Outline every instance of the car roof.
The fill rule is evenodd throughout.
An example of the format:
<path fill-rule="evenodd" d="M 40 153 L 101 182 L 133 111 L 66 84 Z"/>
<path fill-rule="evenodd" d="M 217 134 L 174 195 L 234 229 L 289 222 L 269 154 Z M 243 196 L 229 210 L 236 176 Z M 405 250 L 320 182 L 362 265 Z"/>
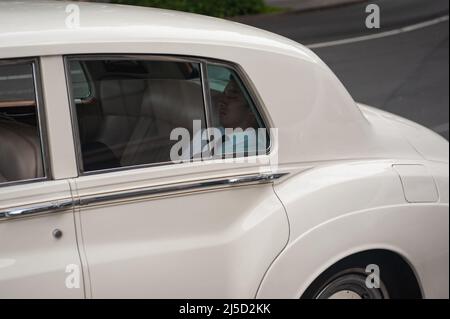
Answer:
<path fill-rule="evenodd" d="M 90 44 L 110 42 L 151 42 L 216 44 L 265 50 L 292 55 L 299 55 L 314 62 L 318 62 L 317 58 L 312 52 L 295 42 L 269 32 L 230 21 L 194 14 L 161 9 L 101 3 L 55 1 L 41 1 L 0 1 L 0 49 L 7 49 L 37 46 L 61 46 L 67 44 Z M 80 26 L 73 23 L 74 4 L 79 7 Z M 52 54 L 51 50 L 47 50 L 47 54 Z M 54 52 L 58 54 L 71 52 Z"/>

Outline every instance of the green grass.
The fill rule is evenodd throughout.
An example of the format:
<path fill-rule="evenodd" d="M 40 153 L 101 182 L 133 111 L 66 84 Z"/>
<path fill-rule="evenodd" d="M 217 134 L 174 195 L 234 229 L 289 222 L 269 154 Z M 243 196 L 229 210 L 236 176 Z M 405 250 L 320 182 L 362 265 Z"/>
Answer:
<path fill-rule="evenodd" d="M 115 3 L 153 7 L 184 11 L 218 17 L 229 17 L 241 15 L 245 15 L 263 13 L 274 13 L 282 11 L 282 9 L 267 6 L 263 0 L 113 0 L 110 2 Z"/>

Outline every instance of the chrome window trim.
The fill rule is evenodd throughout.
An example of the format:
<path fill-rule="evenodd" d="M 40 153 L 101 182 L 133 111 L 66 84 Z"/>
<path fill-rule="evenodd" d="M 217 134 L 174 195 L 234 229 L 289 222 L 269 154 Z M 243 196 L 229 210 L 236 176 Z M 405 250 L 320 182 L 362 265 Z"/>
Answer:
<path fill-rule="evenodd" d="M 73 207 L 74 203 L 73 198 L 65 198 L 67 199 L 62 199 L 48 202 L 38 203 L 32 205 L 7 209 L 0 210 L 0 221 L 3 219 L 11 219 L 24 217 L 33 216 L 40 214 L 51 213 L 63 211 Z"/>
<path fill-rule="evenodd" d="M 104 194 L 101 193 L 97 194 L 81 196 L 75 203 L 75 206 L 97 205 L 109 202 L 133 198 L 146 197 L 157 197 L 188 193 L 195 191 L 205 191 L 228 188 L 272 183 L 277 180 L 289 174 L 287 173 L 282 173 L 274 174 L 269 173 L 265 174 L 243 175 L 226 177 L 217 179 L 195 180 L 190 182 L 161 185 L 143 188 L 133 189 L 125 191 L 120 191 Z"/>
<path fill-rule="evenodd" d="M 207 129 L 209 126 L 210 116 L 212 105 L 209 91 L 205 93 L 205 85 L 207 78 L 207 65 L 212 64 L 226 67 L 236 72 L 246 89 L 254 105 L 256 110 L 266 129 L 273 128 L 272 124 L 261 99 L 249 77 L 245 72 L 242 67 L 235 63 L 227 61 L 204 57 L 184 56 L 169 54 L 166 55 L 162 54 L 75 54 L 63 56 L 70 111 L 75 149 L 77 167 L 79 176 L 87 176 L 146 168 L 175 165 L 172 161 L 165 162 L 135 165 L 85 172 L 83 166 L 81 147 L 79 133 L 79 128 L 72 90 L 72 85 L 70 75 L 69 60 L 82 60 L 86 61 L 114 59 L 115 60 L 127 60 L 131 59 L 153 61 L 162 61 L 181 62 L 196 63 L 200 65 L 200 69 L 202 86 L 202 90 L 204 97 L 204 103 Z M 264 155 L 270 155 L 273 141 L 269 135 L 269 145 Z M 219 159 L 210 155 L 207 159 L 200 159 L 209 161 Z M 188 163 L 193 160 L 181 162 Z"/>
<path fill-rule="evenodd" d="M 45 109 L 45 104 L 43 98 L 41 70 L 40 59 L 37 57 L 32 57 L 30 58 L 22 58 L 0 59 L 0 65 L 10 65 L 30 63 L 32 68 L 33 83 L 34 89 L 34 94 L 36 106 L 36 110 L 40 147 L 42 161 L 44 176 L 31 179 L 7 182 L 0 183 L 0 188 L 5 187 L 34 183 L 52 180 L 52 173 L 49 152 L 49 141 L 47 133 L 47 119 Z"/>

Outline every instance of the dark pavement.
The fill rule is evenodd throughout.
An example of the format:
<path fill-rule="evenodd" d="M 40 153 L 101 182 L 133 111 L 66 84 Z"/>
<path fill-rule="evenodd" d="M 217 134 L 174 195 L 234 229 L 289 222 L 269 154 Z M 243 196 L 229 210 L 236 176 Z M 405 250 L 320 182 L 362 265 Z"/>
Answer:
<path fill-rule="evenodd" d="M 413 120 L 436 131 L 449 140 L 449 25 L 448 21 L 400 34 L 360 42 L 323 47 L 314 50 L 330 67 L 334 71 L 357 101 L 378 107 Z M 350 5 L 345 7 L 301 13 L 294 12 L 276 15 L 241 17 L 235 20 L 283 35 L 306 45 L 367 35 L 396 29 L 448 15 L 449 0 L 375 0 L 369 2 L 380 5 L 381 12 L 381 29 L 376 31 L 367 29 L 365 25 L 366 14 L 364 9 L 368 3 Z"/>

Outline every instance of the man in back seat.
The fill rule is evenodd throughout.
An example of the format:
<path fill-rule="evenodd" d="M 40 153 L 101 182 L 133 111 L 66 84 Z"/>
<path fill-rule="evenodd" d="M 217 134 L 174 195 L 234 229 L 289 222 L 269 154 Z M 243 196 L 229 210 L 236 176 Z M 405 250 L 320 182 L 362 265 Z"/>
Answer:
<path fill-rule="evenodd" d="M 232 77 L 223 92 L 218 94 L 213 102 L 213 113 L 218 114 L 218 127 L 215 128 L 214 138 L 210 143 L 213 155 L 218 156 L 222 156 L 231 154 L 250 155 L 262 154 L 265 153 L 266 145 L 265 134 L 258 134 L 259 125 L 255 115 L 240 88 L 236 80 Z M 191 154 L 182 154 L 181 159 L 186 160 L 193 158 L 199 158 L 209 153 L 206 132 L 198 132 L 194 135 L 189 148 L 183 147 L 183 149 L 190 149 Z M 220 132 L 220 136 L 216 136 L 218 132 Z"/>

